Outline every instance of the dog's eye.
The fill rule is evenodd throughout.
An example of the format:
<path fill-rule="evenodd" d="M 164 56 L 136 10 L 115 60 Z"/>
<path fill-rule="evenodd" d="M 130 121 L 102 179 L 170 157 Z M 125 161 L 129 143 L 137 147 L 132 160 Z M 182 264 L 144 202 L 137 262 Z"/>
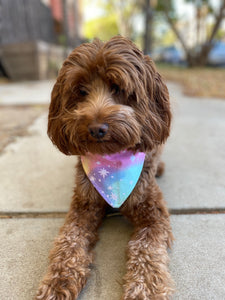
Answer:
<path fill-rule="evenodd" d="M 116 84 L 112 84 L 111 89 L 112 94 L 115 95 L 119 95 L 120 93 L 120 87 Z"/>
<path fill-rule="evenodd" d="M 88 93 L 87 91 L 83 89 L 79 89 L 79 92 L 81 96 L 85 96 L 89 94 Z"/>

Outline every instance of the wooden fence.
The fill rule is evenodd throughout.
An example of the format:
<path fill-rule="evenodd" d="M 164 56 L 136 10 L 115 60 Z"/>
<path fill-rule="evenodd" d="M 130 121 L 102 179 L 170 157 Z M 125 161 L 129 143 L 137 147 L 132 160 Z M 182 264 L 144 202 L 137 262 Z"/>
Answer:
<path fill-rule="evenodd" d="M 45 5 L 39 0 L 0 0 L 0 45 L 14 44 L 18 42 L 23 42 L 39 40 L 54 43 L 56 39 L 51 11 L 49 7 Z"/>

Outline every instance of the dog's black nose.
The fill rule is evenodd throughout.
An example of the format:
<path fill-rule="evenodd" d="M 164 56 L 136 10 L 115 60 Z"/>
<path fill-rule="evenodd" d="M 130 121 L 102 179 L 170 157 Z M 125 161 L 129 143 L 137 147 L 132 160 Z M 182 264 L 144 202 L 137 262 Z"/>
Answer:
<path fill-rule="evenodd" d="M 90 124 L 88 127 L 89 132 L 91 136 L 97 139 L 102 139 L 106 134 L 108 130 L 108 124 L 103 124 L 93 123 L 95 124 Z"/>

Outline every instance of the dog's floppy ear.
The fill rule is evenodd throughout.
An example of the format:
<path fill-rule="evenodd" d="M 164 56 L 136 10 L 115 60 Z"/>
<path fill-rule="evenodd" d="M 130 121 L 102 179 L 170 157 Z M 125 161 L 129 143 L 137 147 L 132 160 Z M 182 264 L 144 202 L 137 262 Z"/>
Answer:
<path fill-rule="evenodd" d="M 145 85 L 148 101 L 149 110 L 148 111 L 149 114 L 147 124 L 150 125 L 147 130 L 145 128 L 145 134 L 147 131 L 150 138 L 149 141 L 151 144 L 155 142 L 156 143 L 161 144 L 165 142 L 169 135 L 170 130 L 171 118 L 171 113 L 169 97 L 169 93 L 167 88 L 160 74 L 156 70 L 154 63 L 147 54 L 144 58 L 146 71 Z"/>
<path fill-rule="evenodd" d="M 51 95 L 51 102 L 49 107 L 48 124 L 48 135 L 53 143 L 57 146 L 60 151 L 67 155 L 69 154 L 69 151 L 67 146 L 68 144 L 68 140 L 63 128 L 62 123 L 63 111 L 62 107 L 63 89 L 63 78 L 62 74 L 59 74 L 57 81 L 54 86 Z"/>

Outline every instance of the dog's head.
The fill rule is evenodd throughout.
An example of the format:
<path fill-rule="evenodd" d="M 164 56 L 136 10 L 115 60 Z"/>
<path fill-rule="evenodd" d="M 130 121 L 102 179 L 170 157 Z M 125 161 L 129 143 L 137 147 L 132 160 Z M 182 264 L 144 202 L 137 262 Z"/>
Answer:
<path fill-rule="evenodd" d="M 96 40 L 89 44 L 83 44 L 75 49 L 65 61 L 53 89 L 49 111 L 48 134 L 55 145 L 65 154 L 76 154 L 83 155 L 88 152 L 103 154 L 115 153 L 125 149 L 145 151 L 153 149 L 155 145 L 165 142 L 169 134 L 171 117 L 168 91 L 159 74 L 156 70 L 153 61 L 142 53 L 130 40 L 118 36 L 105 43 Z"/>

